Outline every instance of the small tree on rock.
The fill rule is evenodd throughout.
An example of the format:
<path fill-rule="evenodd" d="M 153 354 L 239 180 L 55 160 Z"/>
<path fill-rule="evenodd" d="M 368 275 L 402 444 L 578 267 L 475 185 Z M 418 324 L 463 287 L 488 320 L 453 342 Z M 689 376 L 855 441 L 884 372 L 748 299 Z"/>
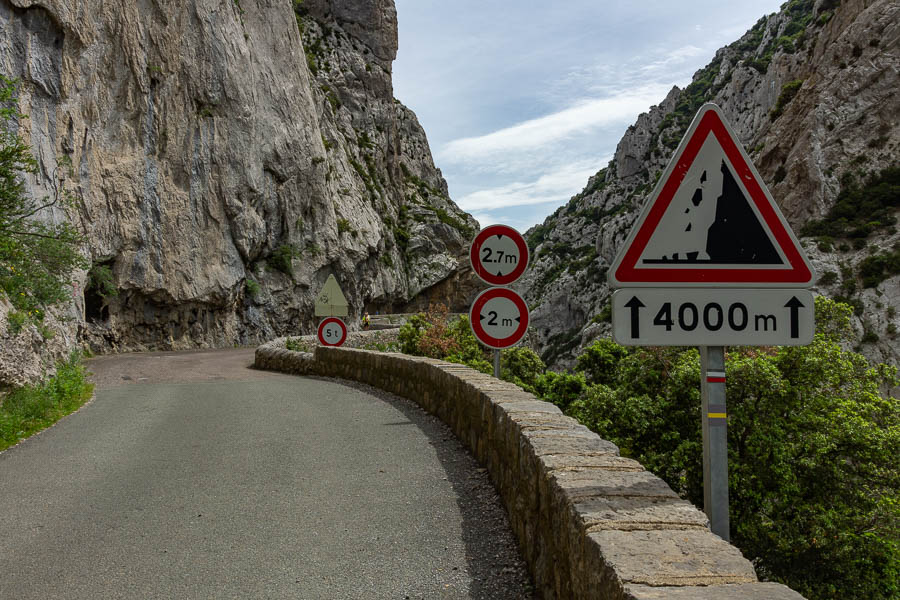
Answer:
<path fill-rule="evenodd" d="M 86 268 L 87 262 L 78 250 L 84 238 L 67 222 L 55 224 L 40 220 L 41 214 L 56 207 L 66 208 L 60 197 L 37 200 L 27 194 L 23 179 L 24 173 L 37 173 L 37 165 L 28 146 L 14 130 L 16 120 L 24 118 L 16 109 L 16 81 L 0 74 L 0 288 L 16 310 L 10 316 L 10 324 L 15 331 L 27 322 L 42 322 L 47 307 L 60 303 L 70 298 L 71 273 L 77 268 Z"/>

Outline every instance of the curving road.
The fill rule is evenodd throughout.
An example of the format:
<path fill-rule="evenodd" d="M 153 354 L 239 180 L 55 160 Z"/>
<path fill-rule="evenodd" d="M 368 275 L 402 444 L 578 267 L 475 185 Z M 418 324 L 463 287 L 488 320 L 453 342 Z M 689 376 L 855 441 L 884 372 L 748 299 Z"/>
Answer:
<path fill-rule="evenodd" d="M 92 598 L 299 598 L 303 599 L 458 598 L 530 598 L 528 579 L 503 513 L 485 475 L 444 426 L 412 404 L 370 389 L 329 380 L 294 377 L 251 370 L 252 350 L 114 355 L 88 361 L 98 387 L 95 400 L 52 428 L 0 454 L 0 599 Z"/>

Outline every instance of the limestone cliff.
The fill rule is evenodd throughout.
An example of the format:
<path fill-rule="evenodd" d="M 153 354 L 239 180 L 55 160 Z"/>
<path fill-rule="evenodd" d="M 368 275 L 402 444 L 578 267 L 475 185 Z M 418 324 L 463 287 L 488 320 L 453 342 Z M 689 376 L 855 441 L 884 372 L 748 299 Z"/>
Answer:
<path fill-rule="evenodd" d="M 109 267 L 118 296 L 100 294 L 84 273 L 75 286 L 69 334 L 76 330 L 96 349 L 180 348 L 248 343 L 312 328 L 314 296 L 330 274 L 336 275 L 356 315 L 364 309 L 404 305 L 423 290 L 453 275 L 476 222 L 448 200 L 446 183 L 433 164 L 426 138 L 413 113 L 392 97 L 391 66 L 398 44 L 393 0 L 123 0 L 119 2 L 51 0 L 0 0 L 0 71 L 21 80 L 19 133 L 33 148 L 41 173 L 28 181 L 29 192 L 40 197 L 64 190 L 75 199 L 74 220 L 87 236 L 85 252 L 96 266 Z"/>
<path fill-rule="evenodd" d="M 855 324 L 862 350 L 873 359 L 900 363 L 900 345 L 897 337 L 900 276 L 883 269 L 878 277 L 866 277 L 879 256 L 900 265 L 900 237 L 894 224 L 900 201 L 894 196 L 892 209 L 873 215 L 861 232 L 848 223 L 846 232 L 833 233 L 834 227 L 814 227 L 816 220 L 834 218 L 830 211 L 842 192 L 862 187 L 889 167 L 897 167 L 900 150 L 900 111 L 898 69 L 900 62 L 900 5 L 894 0 L 791 0 L 777 13 L 763 18 L 737 42 L 721 49 L 709 65 L 695 74 L 693 81 L 685 90 L 674 88 L 661 103 L 640 116 L 619 143 L 613 160 L 590 180 L 583 191 L 528 234 L 536 261 L 522 285 L 531 306 L 538 304 L 531 316 L 546 360 L 559 365 L 571 364 L 572 356 L 593 339 L 609 333 L 609 292 L 605 272 L 699 106 L 712 101 L 721 107 L 795 231 L 810 234 L 802 240 L 820 278 L 817 291 L 853 302 L 857 306 Z M 832 234 L 811 236 L 817 231 L 829 230 Z"/>

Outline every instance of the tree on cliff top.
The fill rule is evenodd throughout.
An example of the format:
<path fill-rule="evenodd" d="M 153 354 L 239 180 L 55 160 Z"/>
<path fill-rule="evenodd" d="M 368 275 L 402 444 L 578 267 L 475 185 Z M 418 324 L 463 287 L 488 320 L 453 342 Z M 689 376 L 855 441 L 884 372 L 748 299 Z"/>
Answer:
<path fill-rule="evenodd" d="M 0 74 L 0 287 L 16 310 L 9 315 L 10 331 L 15 334 L 26 322 L 40 323 L 48 306 L 60 303 L 70 297 L 70 276 L 75 268 L 87 266 L 87 261 L 77 252 L 83 237 L 67 222 L 55 224 L 38 219 L 40 213 L 64 205 L 59 197 L 37 200 L 27 195 L 23 179 L 24 174 L 37 172 L 37 165 L 28 146 L 15 131 L 15 121 L 25 117 L 17 112 L 16 103 L 17 82 Z"/>

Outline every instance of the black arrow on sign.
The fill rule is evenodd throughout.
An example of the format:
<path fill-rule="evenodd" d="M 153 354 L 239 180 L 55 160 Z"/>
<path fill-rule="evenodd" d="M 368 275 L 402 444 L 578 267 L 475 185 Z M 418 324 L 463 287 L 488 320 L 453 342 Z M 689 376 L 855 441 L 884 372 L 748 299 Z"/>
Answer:
<path fill-rule="evenodd" d="M 503 234 L 499 233 L 495 236 L 499 239 L 497 240 L 502 240 L 503 236 L 504 238 Z"/>
<path fill-rule="evenodd" d="M 624 305 L 624 306 L 631 309 L 631 337 L 635 339 L 639 338 L 639 309 L 646 306 L 635 296 Z"/>
<path fill-rule="evenodd" d="M 792 296 L 792 298 L 784 305 L 790 309 L 791 331 L 791 338 L 799 338 L 799 308 L 805 307 L 796 296 Z"/>

